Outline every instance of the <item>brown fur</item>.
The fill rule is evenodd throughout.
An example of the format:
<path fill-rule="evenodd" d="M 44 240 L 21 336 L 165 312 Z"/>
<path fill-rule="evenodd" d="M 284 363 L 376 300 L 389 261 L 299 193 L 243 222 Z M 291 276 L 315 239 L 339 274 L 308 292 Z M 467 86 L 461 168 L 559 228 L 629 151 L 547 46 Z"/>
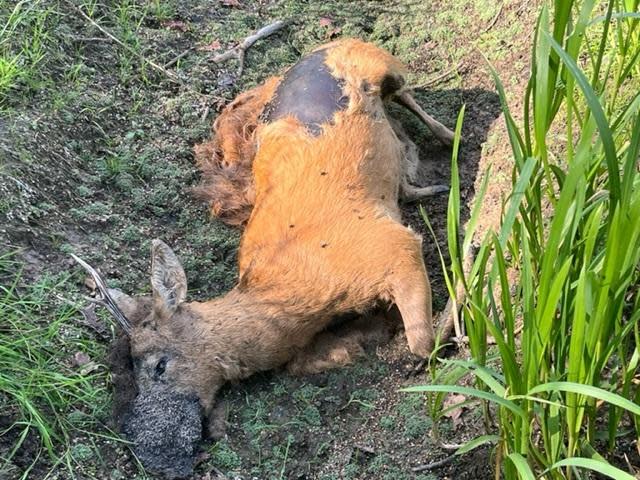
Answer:
<path fill-rule="evenodd" d="M 239 251 L 240 283 L 225 296 L 206 302 L 184 302 L 187 280 L 177 259 L 165 244 L 154 241 L 152 283 L 154 294 L 154 311 L 133 329 L 131 346 L 140 386 L 159 380 L 182 390 L 197 393 L 207 413 L 211 409 L 216 392 L 224 382 L 289 363 L 294 371 L 309 363 L 316 369 L 347 363 L 360 352 L 358 333 L 344 333 L 342 344 L 335 333 L 324 333 L 336 316 L 368 312 L 377 305 L 396 304 L 403 320 L 410 351 L 425 358 L 433 347 L 431 291 L 422 256 L 421 238 L 401 224 L 397 198 L 408 169 L 406 149 L 386 115 L 382 97 L 404 84 L 404 69 L 396 59 L 375 46 L 354 40 L 345 40 L 327 45 L 326 64 L 334 76 L 340 79 L 349 101 L 347 108 L 337 112 L 319 136 L 313 136 L 292 116 L 261 124 L 259 116 L 278 84 L 278 77 L 238 97 L 222 114 L 214 125 L 215 139 L 196 148 L 198 163 L 204 173 L 200 192 L 210 200 L 213 214 L 232 224 L 247 223 Z M 371 328 L 370 317 L 363 317 L 360 331 Z"/>

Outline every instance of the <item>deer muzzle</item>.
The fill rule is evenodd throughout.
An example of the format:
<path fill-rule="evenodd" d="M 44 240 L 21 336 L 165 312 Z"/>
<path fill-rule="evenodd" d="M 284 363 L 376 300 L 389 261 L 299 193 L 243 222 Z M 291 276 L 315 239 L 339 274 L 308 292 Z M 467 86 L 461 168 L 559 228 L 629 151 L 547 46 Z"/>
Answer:
<path fill-rule="evenodd" d="M 133 443 L 133 451 L 147 470 L 171 479 L 188 477 L 192 475 L 199 442 L 202 437 L 202 410 L 197 396 L 176 392 L 164 385 L 153 385 L 139 393 L 123 423 L 123 432 L 127 439 Z"/>

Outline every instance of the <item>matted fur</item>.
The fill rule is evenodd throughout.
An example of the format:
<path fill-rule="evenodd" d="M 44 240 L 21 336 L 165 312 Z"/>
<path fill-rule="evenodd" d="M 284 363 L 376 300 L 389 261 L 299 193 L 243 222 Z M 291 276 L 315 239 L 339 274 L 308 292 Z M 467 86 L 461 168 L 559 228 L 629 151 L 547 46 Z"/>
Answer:
<path fill-rule="evenodd" d="M 202 173 L 202 184 L 194 189 L 195 194 L 209 203 L 212 215 L 231 225 L 243 225 L 248 219 L 255 200 L 255 195 L 251 168 L 256 149 L 254 134 L 260 116 L 266 103 L 271 99 L 280 79 L 279 77 L 272 77 L 263 84 L 240 95 L 224 109 L 213 125 L 213 139 L 196 146 L 194 150 L 198 167 Z"/>

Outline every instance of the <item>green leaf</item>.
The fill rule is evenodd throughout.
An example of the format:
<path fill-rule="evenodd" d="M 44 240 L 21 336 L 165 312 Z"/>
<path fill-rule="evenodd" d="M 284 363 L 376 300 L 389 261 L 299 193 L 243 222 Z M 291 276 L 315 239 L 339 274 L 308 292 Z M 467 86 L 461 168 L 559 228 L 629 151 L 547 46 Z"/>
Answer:
<path fill-rule="evenodd" d="M 496 443 L 500 441 L 500 436 L 496 435 L 483 435 L 471 440 L 465 444 L 457 450 L 456 449 L 455 455 L 461 455 L 465 454 L 474 449 L 482 445 L 489 443 Z"/>
<path fill-rule="evenodd" d="M 521 479 L 526 480 L 535 480 L 536 478 L 533 472 L 528 464 L 526 460 L 521 454 L 517 453 L 512 453 L 506 456 L 513 464 L 516 468 Z"/>
<path fill-rule="evenodd" d="M 530 178 L 536 164 L 536 159 L 530 156 L 526 161 L 521 171 L 517 182 L 513 190 L 508 210 L 502 223 L 499 238 L 500 244 L 504 250 L 504 248 L 511 233 L 514 221 L 520 207 L 520 204 L 525 194 L 526 188 L 528 186 Z"/>
<path fill-rule="evenodd" d="M 400 389 L 400 391 L 412 393 L 441 392 L 456 393 L 475 397 L 495 403 L 511 411 L 520 417 L 525 421 L 527 420 L 527 415 L 522 409 L 513 402 L 489 392 L 479 390 L 467 387 L 463 387 L 455 385 L 425 385 L 423 386 L 417 386 Z"/>
<path fill-rule="evenodd" d="M 621 20 L 622 19 L 640 19 L 640 12 L 619 12 L 621 13 L 612 14 L 611 19 Z M 607 15 L 602 15 L 596 17 L 588 23 L 590 26 L 600 22 L 603 22 L 607 20 Z"/>
<path fill-rule="evenodd" d="M 611 200 L 614 204 L 620 199 L 620 178 L 616 150 L 608 120 L 605 114 L 599 99 L 595 93 L 586 77 L 575 62 L 549 34 L 543 33 L 547 36 L 552 48 L 555 50 L 581 89 L 597 124 L 603 146 L 608 167 L 608 172 L 610 195 Z"/>
<path fill-rule="evenodd" d="M 587 396 L 604 401 L 627 410 L 636 415 L 640 415 L 640 406 L 616 394 L 597 387 L 571 382 L 550 382 L 533 387 L 529 392 L 530 396 L 538 393 L 554 391 L 561 391 L 570 392 Z"/>
<path fill-rule="evenodd" d="M 583 468 L 598 472 L 611 478 L 618 480 L 635 480 L 637 478 L 605 462 L 588 458 L 576 457 L 571 457 L 573 458 L 564 459 L 553 464 L 546 472 L 565 466 Z"/>

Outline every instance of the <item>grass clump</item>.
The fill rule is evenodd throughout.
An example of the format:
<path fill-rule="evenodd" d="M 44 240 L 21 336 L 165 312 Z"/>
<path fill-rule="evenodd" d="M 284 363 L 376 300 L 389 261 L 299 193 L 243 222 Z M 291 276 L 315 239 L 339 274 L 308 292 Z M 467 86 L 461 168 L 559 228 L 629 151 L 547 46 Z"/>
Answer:
<path fill-rule="evenodd" d="M 9 2 L 0 7 L 0 106 L 8 94 L 22 83 L 32 88 L 37 86 L 39 78 L 39 70 L 42 64 L 46 59 L 46 46 L 49 41 L 48 31 L 51 18 L 52 9 L 41 1 L 27 1 L 23 0 L 15 3 Z"/>
<path fill-rule="evenodd" d="M 637 166 L 640 149 L 640 100 L 638 74 L 640 50 L 638 0 L 619 2 L 567 1 L 544 6 L 538 20 L 532 57 L 532 71 L 524 101 L 523 125 L 519 127 L 506 106 L 505 93 L 497 74 L 493 72 L 502 100 L 514 161 L 512 192 L 505 204 L 499 232 L 491 232 L 481 239 L 473 267 L 465 273 L 462 259 L 469 253 L 480 210 L 475 208 L 463 236 L 460 227 L 460 193 L 457 175 L 457 145 L 452 160 L 452 185 L 448 215 L 448 239 L 452 262 L 447 279 L 452 296 L 461 284 L 466 295 L 459 300 L 473 359 L 468 362 L 452 362 L 435 378 L 458 380 L 461 370 L 474 374 L 477 388 L 455 386 L 451 382 L 408 389 L 433 393 L 456 392 L 496 405 L 495 428 L 461 449 L 461 453 L 487 442 L 497 443 L 496 468 L 507 478 L 535 478 L 558 479 L 589 478 L 585 470 L 595 471 L 617 479 L 634 478 L 605 459 L 616 450 L 620 430 L 632 428 L 640 435 L 640 391 L 634 381 L 640 360 L 640 294 L 637 287 L 640 280 L 640 174 Z M 490 361 L 488 336 L 494 337 L 497 347 L 496 361 Z M 486 408 L 488 426 L 492 423 Z"/>
<path fill-rule="evenodd" d="M 21 287 L 19 271 L 10 254 L 2 254 L 0 258 L 0 317 L 2 321 L 0 328 L 0 394 L 3 446 L 8 448 L 0 453 L 0 472 L 20 473 L 17 478 L 27 478 L 40 456 L 47 456 L 53 465 L 62 464 L 72 470 L 75 462 L 86 459 L 87 451 L 71 446 L 71 438 L 87 429 L 99 431 L 96 419 L 106 417 L 109 396 L 106 390 L 107 371 L 91 359 L 104 357 L 104 347 L 92 341 L 84 339 L 70 325 L 75 309 L 69 306 L 57 307 L 52 299 L 54 290 L 59 290 L 65 280 L 45 279 L 26 287 Z M 14 462 L 23 448 L 34 449 L 28 456 L 33 463 L 25 465 Z M 73 363 L 74 356 L 83 360 Z"/>

